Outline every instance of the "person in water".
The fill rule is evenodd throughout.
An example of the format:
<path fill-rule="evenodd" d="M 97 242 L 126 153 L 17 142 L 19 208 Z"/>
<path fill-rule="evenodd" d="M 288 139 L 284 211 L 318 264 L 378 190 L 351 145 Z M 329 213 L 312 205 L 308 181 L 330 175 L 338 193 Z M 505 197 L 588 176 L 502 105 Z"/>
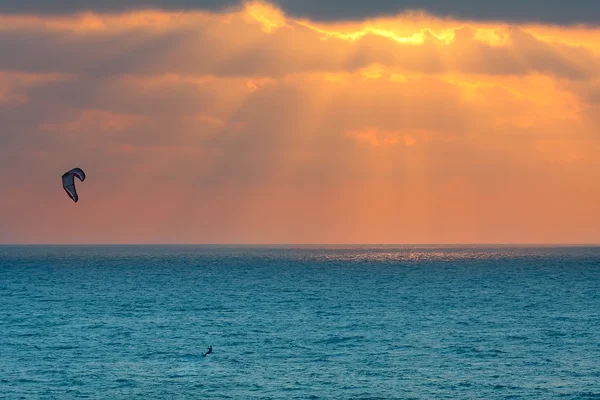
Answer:
<path fill-rule="evenodd" d="M 207 352 L 202 355 L 205 356 L 212 353 L 212 346 L 210 346 L 209 345 L 208 350 Z"/>

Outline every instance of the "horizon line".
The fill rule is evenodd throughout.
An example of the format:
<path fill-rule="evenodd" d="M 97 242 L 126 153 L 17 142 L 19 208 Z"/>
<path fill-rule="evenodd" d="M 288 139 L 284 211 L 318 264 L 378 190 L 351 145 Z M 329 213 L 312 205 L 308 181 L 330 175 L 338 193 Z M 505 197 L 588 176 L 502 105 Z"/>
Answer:
<path fill-rule="evenodd" d="M 390 246 L 413 247 L 448 247 L 473 246 L 480 247 L 484 246 L 501 247 L 600 247 L 600 243 L 511 243 L 489 242 L 481 242 L 477 243 L 0 243 L 0 246 L 166 246 L 182 246 L 223 247 L 325 247 L 343 246 L 345 247 L 360 246 Z"/>

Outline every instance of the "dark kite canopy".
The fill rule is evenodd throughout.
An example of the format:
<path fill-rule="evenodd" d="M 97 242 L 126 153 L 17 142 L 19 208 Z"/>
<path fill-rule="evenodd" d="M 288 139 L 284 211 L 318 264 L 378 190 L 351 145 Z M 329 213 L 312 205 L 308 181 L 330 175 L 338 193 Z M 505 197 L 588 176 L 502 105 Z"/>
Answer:
<path fill-rule="evenodd" d="M 83 170 L 79 168 L 74 168 L 67 172 L 62 175 L 62 181 L 63 187 L 69 196 L 74 202 L 78 202 L 78 195 L 76 191 L 74 178 L 76 177 L 82 182 L 84 181 L 86 176 Z"/>

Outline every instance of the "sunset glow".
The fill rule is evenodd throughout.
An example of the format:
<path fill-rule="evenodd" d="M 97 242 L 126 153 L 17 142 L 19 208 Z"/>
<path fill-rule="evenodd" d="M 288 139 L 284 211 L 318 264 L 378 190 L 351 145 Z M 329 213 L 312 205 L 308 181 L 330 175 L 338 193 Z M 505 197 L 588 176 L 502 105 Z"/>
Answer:
<path fill-rule="evenodd" d="M 51 15 L 0 14 L 0 242 L 11 243 L 600 243 L 600 55 L 600 29 L 594 27 L 456 20 L 417 11 L 360 21 L 321 22 L 292 18 L 274 4 L 254 2 L 219 12 L 148 9 L 115 13 L 88 12 Z M 80 201 L 74 205 L 60 188 L 60 174 L 75 166 L 85 169 L 88 179 L 78 186 Z"/>

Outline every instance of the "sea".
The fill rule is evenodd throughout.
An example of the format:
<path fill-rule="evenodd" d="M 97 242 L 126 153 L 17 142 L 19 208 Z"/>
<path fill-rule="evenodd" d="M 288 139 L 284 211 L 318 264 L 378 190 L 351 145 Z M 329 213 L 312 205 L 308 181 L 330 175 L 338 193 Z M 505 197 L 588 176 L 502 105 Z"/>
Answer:
<path fill-rule="evenodd" d="M 600 247 L 418 246 L 0 246 L 0 399 L 503 399 L 600 399 Z M 213 353 L 202 356 L 210 345 Z"/>

